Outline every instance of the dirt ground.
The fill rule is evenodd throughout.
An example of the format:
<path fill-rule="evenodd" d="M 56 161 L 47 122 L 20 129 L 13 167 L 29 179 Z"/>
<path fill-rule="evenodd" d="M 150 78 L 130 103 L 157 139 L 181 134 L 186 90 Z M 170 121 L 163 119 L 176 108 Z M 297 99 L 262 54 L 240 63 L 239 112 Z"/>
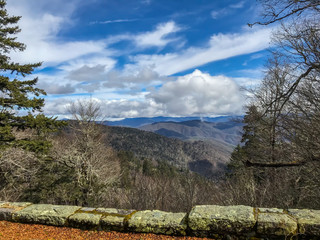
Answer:
<path fill-rule="evenodd" d="M 139 240 L 149 240 L 147 239 L 156 240 L 170 240 L 174 239 L 179 240 L 208 240 L 207 238 L 185 237 L 174 237 L 162 235 L 148 234 L 141 234 L 123 233 L 115 232 L 93 231 L 89 231 L 71 228 L 63 227 L 56 227 L 43 225 L 14 223 L 5 221 L 0 221 L 0 240 L 70 240 L 74 239 L 79 240 L 110 240 L 116 239 Z"/>

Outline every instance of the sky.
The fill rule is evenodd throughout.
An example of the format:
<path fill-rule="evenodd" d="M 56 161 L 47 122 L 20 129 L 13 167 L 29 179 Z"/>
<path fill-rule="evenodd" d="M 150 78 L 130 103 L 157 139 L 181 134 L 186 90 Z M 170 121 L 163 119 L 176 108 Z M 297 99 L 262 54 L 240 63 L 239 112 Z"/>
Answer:
<path fill-rule="evenodd" d="M 22 16 L 18 24 L 22 30 L 17 36 L 17 40 L 26 44 L 27 48 L 22 52 L 11 52 L 10 56 L 13 61 L 23 63 L 43 62 L 42 66 L 36 69 L 30 78 L 35 76 L 39 78 L 37 87 L 46 90 L 44 114 L 61 118 L 68 118 L 68 106 L 75 101 L 96 101 L 100 105 L 105 118 L 110 119 L 137 117 L 173 116 L 203 116 L 237 115 L 242 114 L 247 97 L 242 88 L 256 86 L 261 81 L 270 43 L 272 28 L 263 26 L 256 26 L 249 28 L 247 24 L 261 19 L 259 5 L 255 0 L 75 0 L 10 0 L 6 2 L 9 15 Z"/>

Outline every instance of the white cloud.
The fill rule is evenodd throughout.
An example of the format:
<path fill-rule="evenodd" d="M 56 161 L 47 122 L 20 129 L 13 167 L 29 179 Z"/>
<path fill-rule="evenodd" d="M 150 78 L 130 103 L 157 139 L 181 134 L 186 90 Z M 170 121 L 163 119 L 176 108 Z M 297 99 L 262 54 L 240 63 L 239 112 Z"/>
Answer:
<path fill-rule="evenodd" d="M 106 87 L 118 87 L 122 86 L 125 87 L 129 86 L 133 87 L 137 84 L 141 84 L 143 83 L 148 85 L 156 81 L 161 81 L 165 79 L 165 77 L 162 77 L 150 67 L 148 66 L 144 66 L 139 69 L 136 69 L 132 71 L 129 70 L 121 72 L 116 70 L 111 71 L 107 73 L 104 85 Z"/>
<path fill-rule="evenodd" d="M 104 65 L 100 64 L 93 66 L 84 65 L 74 70 L 70 71 L 69 75 L 65 78 L 81 82 L 91 82 L 102 81 L 106 80 L 106 69 Z"/>
<path fill-rule="evenodd" d="M 229 14 L 229 13 L 228 9 L 223 9 L 219 10 L 215 10 L 211 11 L 211 16 L 213 19 L 217 19 L 221 17 Z"/>
<path fill-rule="evenodd" d="M 68 83 L 68 84 L 63 85 L 52 82 L 49 83 L 41 82 L 36 86 L 38 87 L 45 90 L 47 94 L 71 94 L 75 92 L 76 91 L 75 87 Z"/>
<path fill-rule="evenodd" d="M 59 0 L 53 1 L 54 3 L 48 6 L 48 2 L 30 0 L 30 2 L 24 1 L 20 2 L 16 0 L 13 0 L 8 3 L 8 9 L 12 15 L 19 15 L 23 16 L 19 22 L 19 25 L 22 31 L 17 36 L 19 41 L 24 43 L 27 45 L 27 49 L 23 52 L 12 52 L 10 55 L 12 60 L 23 63 L 38 62 L 44 62 L 44 65 L 57 64 L 92 53 L 100 53 L 104 51 L 107 45 L 102 40 L 94 41 L 71 41 L 65 42 L 58 39 L 58 33 L 64 28 L 69 27 L 72 23 L 69 17 L 74 9 L 74 5 L 79 2 L 74 0 L 66 4 Z M 55 9 L 60 10 L 56 12 L 52 11 Z"/>
<path fill-rule="evenodd" d="M 254 87 L 255 86 L 259 85 L 261 82 L 261 78 L 247 77 L 237 77 L 232 79 L 244 90 L 245 89 L 250 89 Z"/>
<path fill-rule="evenodd" d="M 116 20 L 112 20 L 98 21 L 92 22 L 89 24 L 107 24 L 118 23 L 129 22 L 133 22 L 138 20 L 136 19 L 114 19 Z"/>
<path fill-rule="evenodd" d="M 120 99 L 122 100 L 117 100 L 105 101 L 102 103 L 103 109 L 105 109 L 107 113 L 106 117 L 111 118 L 117 118 L 121 117 L 126 118 L 139 117 L 143 116 L 148 117 L 160 116 L 164 114 L 163 110 L 162 110 L 160 105 L 151 100 L 140 101 L 136 101 L 124 99 Z"/>
<path fill-rule="evenodd" d="M 211 16 L 213 19 L 217 19 L 231 14 L 237 9 L 240 9 L 244 7 L 245 3 L 245 1 L 241 1 L 234 4 L 229 5 L 228 7 L 216 10 L 211 11 Z"/>
<path fill-rule="evenodd" d="M 137 46 L 142 47 L 149 47 L 151 46 L 162 47 L 173 41 L 175 41 L 178 39 L 174 38 L 170 38 L 170 34 L 177 32 L 181 30 L 181 28 L 177 26 L 175 22 L 171 21 L 170 22 L 159 24 L 154 31 L 148 32 L 141 34 L 137 35 L 134 39 Z"/>
<path fill-rule="evenodd" d="M 105 42 L 108 46 L 123 41 L 128 41 L 134 44 L 136 48 L 130 50 L 131 52 L 153 47 L 157 47 L 159 48 L 164 47 L 169 44 L 174 42 L 181 47 L 185 42 L 180 38 L 172 36 L 183 29 L 177 25 L 173 20 L 168 22 L 158 24 L 154 30 L 140 33 L 133 34 L 129 33 L 111 36 L 106 39 Z"/>
<path fill-rule="evenodd" d="M 45 8 L 46 13 L 55 14 L 59 13 L 60 16 L 68 16 L 78 7 L 86 3 L 83 2 L 85 1 L 77 0 L 67 0 L 69 1 L 61 0 L 46 1 L 40 0 L 9 0 L 11 1 L 7 1 L 7 8 L 11 14 L 12 13 L 13 13 L 20 16 L 31 15 L 37 15 L 42 13 Z"/>
<path fill-rule="evenodd" d="M 117 94 L 116 92 L 102 92 L 95 94 L 95 98 L 100 104 L 106 118 L 118 118 L 139 117 L 143 116 L 147 117 L 151 117 L 163 115 L 170 116 L 211 115 L 238 114 L 242 114 L 242 107 L 245 99 L 240 91 L 238 86 L 233 79 L 223 76 L 211 76 L 196 69 L 193 73 L 180 77 L 175 81 L 167 82 L 157 89 L 151 89 L 150 92 L 141 93 L 134 97 L 130 95 Z M 67 117 L 66 107 L 70 102 L 80 98 L 88 98 L 88 95 L 74 95 L 67 98 L 48 98 L 45 108 L 45 114 L 59 116 L 60 118 Z"/>
<path fill-rule="evenodd" d="M 213 115 L 236 114 L 242 111 L 242 105 L 244 101 L 237 84 L 231 79 L 224 76 L 211 76 L 196 69 L 193 73 L 180 77 L 179 77 L 177 81 L 165 83 L 159 90 L 155 90 L 146 97 L 153 100 L 158 104 L 162 104 L 162 108 L 166 110 L 167 114 L 177 114 L 183 116 L 204 114 L 205 115 Z"/>
<path fill-rule="evenodd" d="M 240 1 L 240 2 L 233 4 L 229 6 L 230 8 L 239 9 L 244 7 L 245 3 L 245 1 Z"/>
<path fill-rule="evenodd" d="M 153 84 L 157 82 L 161 83 L 169 78 L 167 77 L 161 76 L 150 66 L 142 66 L 141 68 L 129 69 L 131 68 L 125 69 L 121 71 L 110 68 L 106 68 L 105 64 L 95 64 L 97 65 L 89 64 L 79 64 L 77 68 L 75 63 L 70 66 L 63 67 L 68 69 L 68 75 L 64 77 L 65 80 L 69 80 L 84 84 L 78 85 L 80 89 L 85 89 L 91 92 L 98 89 L 102 86 L 109 88 L 127 89 L 137 90 L 141 90 L 142 86 L 147 86 Z"/>
<path fill-rule="evenodd" d="M 269 46 L 271 30 L 266 28 L 253 31 L 252 29 L 239 34 L 217 34 L 212 36 L 207 47 L 191 47 L 179 53 L 170 53 L 158 55 L 155 54 L 151 55 L 138 55 L 131 58 L 138 66 L 143 65 L 151 65 L 155 66 L 155 71 L 162 75 L 171 75 L 186 70 L 203 65 L 207 63 L 241 55 L 256 52 L 265 49 Z"/>
<path fill-rule="evenodd" d="M 164 113 L 160 105 L 156 103 L 152 100 L 147 100 L 143 101 L 128 99 L 117 99 L 109 100 L 101 98 L 91 98 L 98 102 L 101 108 L 101 112 L 104 114 L 103 118 L 123 118 L 138 117 L 143 116 L 150 117 L 163 115 Z M 68 107 L 71 102 L 76 101 L 80 99 L 88 99 L 88 96 L 81 97 L 77 96 L 77 98 L 73 97 L 71 98 L 62 98 L 47 100 L 44 109 L 45 114 L 50 115 L 58 116 L 60 119 L 65 118 L 72 118 L 68 112 Z"/>

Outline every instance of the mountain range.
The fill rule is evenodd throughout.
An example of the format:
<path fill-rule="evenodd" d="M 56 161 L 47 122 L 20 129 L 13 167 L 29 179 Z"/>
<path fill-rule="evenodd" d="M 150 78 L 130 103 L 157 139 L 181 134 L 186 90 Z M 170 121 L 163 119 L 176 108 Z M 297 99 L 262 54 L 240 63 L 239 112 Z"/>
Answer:
<path fill-rule="evenodd" d="M 175 166 L 182 169 L 186 168 L 207 177 L 215 177 L 225 172 L 231 153 L 236 145 L 240 143 L 243 124 L 238 118 L 227 116 L 213 118 L 205 118 L 203 119 L 194 117 L 188 118 L 172 118 L 168 117 L 146 118 L 138 118 L 126 119 L 115 122 L 107 122 L 108 136 L 107 141 L 115 150 L 120 151 L 132 152 L 136 156 L 140 158 L 147 158 L 156 161 L 166 161 Z"/>
<path fill-rule="evenodd" d="M 152 132 L 168 137 L 173 138 L 177 138 L 183 140 L 206 140 L 217 141 L 222 143 L 226 145 L 236 145 L 240 143 L 241 138 L 241 134 L 243 123 L 237 121 L 215 122 L 206 122 L 198 120 L 190 120 L 192 121 L 178 122 L 162 122 L 145 125 L 139 128 L 139 129 Z"/>
<path fill-rule="evenodd" d="M 118 152 L 124 151 L 133 153 L 137 158 L 142 159 L 146 158 L 153 161 L 164 161 L 180 169 L 188 169 L 201 175 L 211 178 L 217 177 L 225 172 L 226 166 L 229 160 L 230 154 L 233 150 L 233 146 L 224 144 L 217 141 L 196 141 L 183 141 L 179 139 L 165 137 L 158 134 L 133 128 L 124 127 L 106 126 L 106 143 Z"/>
<path fill-rule="evenodd" d="M 145 117 L 137 118 L 127 118 L 117 121 L 105 121 L 104 124 L 110 126 L 118 126 L 129 127 L 138 128 L 142 126 L 154 123 L 163 122 L 183 122 L 187 121 L 198 120 L 208 122 L 226 122 L 230 120 L 241 118 L 243 117 L 241 116 L 228 116 L 208 117 L 168 117 L 158 116 L 160 117 L 155 117 L 149 118 Z"/>

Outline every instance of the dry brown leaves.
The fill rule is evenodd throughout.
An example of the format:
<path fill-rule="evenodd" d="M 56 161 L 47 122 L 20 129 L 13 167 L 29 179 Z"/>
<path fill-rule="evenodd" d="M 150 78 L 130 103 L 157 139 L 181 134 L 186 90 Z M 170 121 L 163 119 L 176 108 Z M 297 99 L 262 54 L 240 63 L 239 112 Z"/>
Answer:
<path fill-rule="evenodd" d="M 139 240 L 149 240 L 147 239 L 156 240 L 170 240 L 174 239 L 179 240 L 204 240 L 207 238 L 183 237 L 174 237 L 161 235 L 149 234 L 139 234 L 123 233 L 115 232 L 93 231 L 87 231 L 78 229 L 63 227 L 56 227 L 43 225 L 14 223 L 5 221 L 0 221 L 0 240 L 68 240 L 72 239 L 79 240 L 104 240 L 109 239 L 111 240 L 116 239 Z"/>

